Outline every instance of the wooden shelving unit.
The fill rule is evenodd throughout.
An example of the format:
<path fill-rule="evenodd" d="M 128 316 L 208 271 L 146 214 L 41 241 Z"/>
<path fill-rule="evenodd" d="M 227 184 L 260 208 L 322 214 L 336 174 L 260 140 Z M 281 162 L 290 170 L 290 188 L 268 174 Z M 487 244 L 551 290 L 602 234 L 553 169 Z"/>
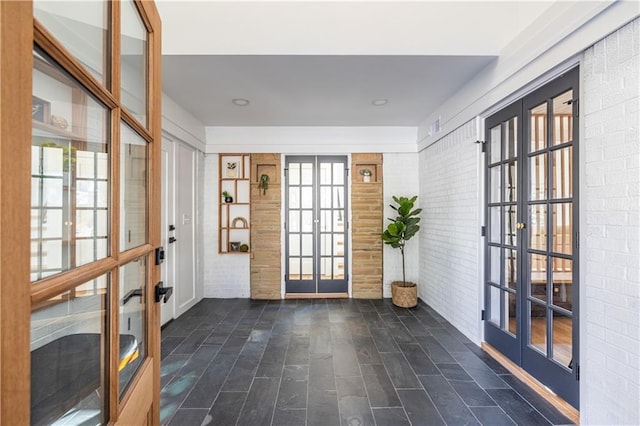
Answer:
<path fill-rule="evenodd" d="M 219 233 L 218 248 L 220 254 L 248 254 L 251 250 L 250 219 L 251 191 L 250 179 L 251 167 L 249 154 L 219 154 Z M 225 197 L 221 194 L 226 191 L 231 194 L 232 201 L 225 201 Z"/>

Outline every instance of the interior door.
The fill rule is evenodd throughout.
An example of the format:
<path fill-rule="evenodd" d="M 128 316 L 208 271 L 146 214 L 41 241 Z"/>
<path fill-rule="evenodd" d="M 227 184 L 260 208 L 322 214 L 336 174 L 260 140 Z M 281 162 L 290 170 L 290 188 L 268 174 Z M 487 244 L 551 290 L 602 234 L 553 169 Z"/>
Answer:
<path fill-rule="evenodd" d="M 486 306 L 485 339 L 503 353 L 575 407 L 579 406 L 578 277 L 577 237 L 578 233 L 577 185 L 578 101 L 578 70 L 574 69 L 486 120 L 486 137 L 488 149 L 487 184 L 488 218 L 486 284 Z"/>
<path fill-rule="evenodd" d="M 174 286 L 174 292 L 179 291 L 175 284 L 175 241 L 176 222 L 175 219 L 175 163 L 174 158 L 175 142 L 167 138 L 163 137 L 162 144 L 162 194 L 161 207 L 162 211 L 161 226 L 161 245 L 164 249 L 165 253 L 165 257 L 164 261 L 161 265 L 161 274 L 162 280 L 165 286 Z M 166 302 L 161 304 L 161 325 L 166 324 L 170 320 L 175 318 L 175 303 L 176 297 L 171 297 Z"/>
<path fill-rule="evenodd" d="M 347 224 L 347 158 L 343 156 L 288 156 L 286 160 L 285 175 L 286 210 L 285 243 L 286 268 L 285 283 L 287 293 L 325 294 L 330 293 L 348 293 Z"/>

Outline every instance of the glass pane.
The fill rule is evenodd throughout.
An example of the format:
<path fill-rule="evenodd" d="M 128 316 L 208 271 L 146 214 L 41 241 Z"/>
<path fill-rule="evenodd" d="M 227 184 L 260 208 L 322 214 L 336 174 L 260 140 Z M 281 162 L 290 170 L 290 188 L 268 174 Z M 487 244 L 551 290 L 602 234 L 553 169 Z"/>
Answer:
<path fill-rule="evenodd" d="M 530 291 L 531 296 L 545 303 L 547 302 L 547 257 L 543 255 L 531 254 L 530 257 L 530 282 L 531 286 Z"/>
<path fill-rule="evenodd" d="M 344 164 L 342 163 L 333 163 L 333 183 L 336 185 L 344 185 Z"/>
<path fill-rule="evenodd" d="M 291 185 L 299 185 L 300 183 L 300 164 L 298 163 L 289 163 L 287 176 L 288 176 L 290 186 Z"/>
<path fill-rule="evenodd" d="M 300 188 L 298 187 L 290 187 L 289 190 L 289 208 L 293 209 L 297 209 L 300 208 Z"/>
<path fill-rule="evenodd" d="M 147 243 L 147 143 L 127 125 L 121 124 L 121 138 L 122 146 L 120 167 L 121 184 L 120 250 L 123 251 Z"/>
<path fill-rule="evenodd" d="M 289 213 L 289 220 L 288 227 L 290 232 L 300 232 L 301 228 L 300 221 L 300 211 L 296 210 L 290 210 Z"/>
<path fill-rule="evenodd" d="M 313 164 L 311 163 L 302 163 L 301 166 L 301 184 L 304 185 L 312 185 L 313 183 Z"/>
<path fill-rule="evenodd" d="M 333 254 L 332 243 L 332 235 L 330 234 L 322 234 L 320 238 L 321 242 L 321 250 L 320 254 L 323 256 L 330 256 Z"/>
<path fill-rule="evenodd" d="M 517 117 L 514 117 L 505 123 L 505 159 L 509 159 L 517 157 L 517 146 L 518 142 L 517 137 Z"/>
<path fill-rule="evenodd" d="M 342 210 L 336 210 L 332 213 L 334 213 L 334 217 L 333 228 L 334 232 L 343 232 L 344 230 L 344 214 Z"/>
<path fill-rule="evenodd" d="M 572 154 L 573 148 L 570 146 L 553 152 L 553 162 L 552 177 L 553 181 L 552 192 L 552 196 L 554 199 L 565 198 L 572 198 L 573 171 Z"/>
<path fill-rule="evenodd" d="M 498 326 L 500 326 L 500 316 L 501 318 L 500 309 L 500 292 L 501 292 L 499 288 L 493 286 L 489 286 L 489 290 L 490 292 L 489 296 L 490 300 L 489 315 L 489 321 L 493 323 Z"/>
<path fill-rule="evenodd" d="M 331 220 L 332 216 L 332 211 L 330 210 L 322 210 L 320 214 L 320 230 L 323 232 L 328 232 L 332 231 L 332 224 Z"/>
<path fill-rule="evenodd" d="M 517 251 L 510 249 L 504 249 L 505 261 L 505 286 L 513 289 L 517 289 Z"/>
<path fill-rule="evenodd" d="M 534 108 L 530 112 L 530 152 L 535 152 L 547 147 L 547 104 L 543 103 Z"/>
<path fill-rule="evenodd" d="M 572 331 L 573 325 L 571 317 L 558 312 L 553 312 L 552 327 L 552 337 L 553 341 L 552 354 L 553 359 L 568 369 L 573 357 L 572 352 Z"/>
<path fill-rule="evenodd" d="M 106 46 L 108 42 L 108 14 L 107 9 L 108 1 L 64 1 L 34 0 L 33 7 L 34 16 L 98 81 L 106 85 L 108 77 L 108 63 Z"/>
<path fill-rule="evenodd" d="M 302 263 L 302 279 L 312 279 L 313 277 L 313 259 L 311 258 L 303 258 L 301 259 Z"/>
<path fill-rule="evenodd" d="M 344 279 L 344 258 L 338 257 L 337 257 L 333 259 L 334 264 L 333 267 L 333 279 Z"/>
<path fill-rule="evenodd" d="M 529 244 L 531 249 L 545 251 L 547 248 L 547 227 L 546 223 L 547 213 L 547 204 L 543 205 L 533 205 L 529 206 L 529 212 L 530 216 L 529 221 Z"/>
<path fill-rule="evenodd" d="M 553 204 L 552 229 L 552 251 L 557 253 L 572 254 L 572 203 Z"/>
<path fill-rule="evenodd" d="M 328 186 L 324 186 L 320 188 L 320 207 L 323 208 L 331 208 L 332 206 L 332 196 L 331 192 L 332 188 Z"/>
<path fill-rule="evenodd" d="M 504 244 L 514 246 L 517 244 L 517 227 L 516 229 L 517 221 L 517 206 L 505 206 L 505 225 L 504 223 L 505 237 Z"/>
<path fill-rule="evenodd" d="M 328 280 L 332 279 L 332 259 L 329 257 L 324 257 L 320 259 L 320 279 L 324 280 Z"/>
<path fill-rule="evenodd" d="M 312 187 L 301 187 L 301 207 L 304 208 L 312 208 L 313 206 Z"/>
<path fill-rule="evenodd" d="M 108 392 L 105 386 L 105 374 L 107 370 L 106 313 L 107 298 L 106 294 L 107 274 L 97 279 L 48 300 L 44 308 L 33 311 L 31 317 L 31 424 L 106 424 L 103 396 Z"/>
<path fill-rule="evenodd" d="M 490 130 L 490 142 L 489 146 L 490 156 L 490 164 L 498 162 L 501 160 L 501 125 L 498 125 Z"/>
<path fill-rule="evenodd" d="M 502 166 L 498 166 L 490 167 L 489 172 L 489 193 L 490 191 L 489 200 L 490 203 L 497 203 L 501 202 L 502 186 L 501 178 L 501 174 Z"/>
<path fill-rule="evenodd" d="M 530 200 L 544 200 L 548 198 L 547 175 L 547 153 L 544 153 L 537 155 L 530 158 L 529 176 L 530 188 Z"/>
<path fill-rule="evenodd" d="M 289 261 L 289 279 L 292 280 L 299 280 L 301 279 L 300 274 L 300 259 L 298 258 L 290 258 Z"/>
<path fill-rule="evenodd" d="M 504 181 L 505 195 L 504 202 L 513 202 L 517 201 L 517 162 L 511 162 L 504 167 L 505 173 Z"/>
<path fill-rule="evenodd" d="M 338 186 L 333 188 L 333 206 L 336 208 L 340 209 L 344 208 L 345 204 L 344 197 L 344 188 L 340 186 Z"/>
<path fill-rule="evenodd" d="M 331 175 L 332 171 L 331 168 L 331 164 L 327 163 L 320 163 L 320 184 L 326 185 L 331 184 L 332 179 Z"/>
<path fill-rule="evenodd" d="M 498 285 L 502 284 L 501 283 L 500 271 L 501 269 L 501 254 L 502 250 L 500 247 L 496 247 L 490 246 L 490 281 Z"/>
<path fill-rule="evenodd" d="M 569 90 L 553 99 L 553 118 L 554 122 L 553 133 L 553 144 L 556 145 L 572 141 L 573 127 L 573 108 L 570 102 L 573 96 L 573 91 Z"/>
<path fill-rule="evenodd" d="M 293 234 L 289 234 L 289 255 L 292 256 L 299 256 L 300 254 L 300 236 L 299 234 L 295 234 L 291 233 Z"/>
<path fill-rule="evenodd" d="M 334 234 L 333 237 L 334 246 L 333 253 L 334 256 L 344 256 L 344 235 L 342 234 Z"/>
<path fill-rule="evenodd" d="M 505 296 L 505 330 L 506 330 L 513 335 L 517 335 L 517 321 L 516 298 L 516 294 L 512 293 L 504 292 Z"/>
<path fill-rule="evenodd" d="M 530 310 L 530 323 L 529 344 L 546 356 L 547 352 L 547 310 L 545 305 L 529 302 Z"/>
<path fill-rule="evenodd" d="M 143 125 L 147 126 L 147 88 L 148 84 L 147 73 L 147 31 L 136 6 L 132 0 L 122 0 L 121 5 L 121 98 L 123 103 L 127 108 Z"/>
<path fill-rule="evenodd" d="M 311 234 L 304 234 L 300 237 L 302 237 L 302 255 L 305 256 L 312 256 L 314 251 L 313 248 L 313 235 Z"/>
<path fill-rule="evenodd" d="M 489 238 L 490 242 L 499 243 L 501 242 L 501 229 L 500 225 L 501 217 L 500 213 L 503 207 L 490 207 L 489 210 L 489 221 L 490 219 L 489 228 Z"/>
<path fill-rule="evenodd" d="M 120 268 L 120 281 L 119 285 L 120 295 L 120 345 L 119 376 L 119 396 L 123 395 L 136 372 L 146 357 L 146 301 L 145 297 L 147 277 L 146 258 L 141 258 Z"/>
<path fill-rule="evenodd" d="M 301 232 L 306 232 L 304 233 L 313 232 L 313 212 L 310 210 L 304 210 L 306 211 L 302 211 L 302 227 Z"/>
<path fill-rule="evenodd" d="M 72 255 L 82 249 L 76 239 L 82 237 L 96 237 L 97 227 L 104 228 L 109 219 L 108 204 L 108 173 L 98 176 L 96 168 L 96 158 L 104 158 L 108 164 L 109 110 L 92 97 L 74 80 L 66 75 L 52 60 L 36 51 L 34 57 L 32 111 L 32 132 L 31 203 L 32 207 L 31 222 L 32 247 L 36 249 L 31 251 L 31 276 L 34 281 L 106 257 L 92 250 L 79 256 Z"/>
<path fill-rule="evenodd" d="M 553 265 L 552 279 L 553 281 L 553 304 L 572 312 L 572 288 L 573 280 L 572 261 L 568 259 L 553 257 L 552 256 L 551 261 Z"/>

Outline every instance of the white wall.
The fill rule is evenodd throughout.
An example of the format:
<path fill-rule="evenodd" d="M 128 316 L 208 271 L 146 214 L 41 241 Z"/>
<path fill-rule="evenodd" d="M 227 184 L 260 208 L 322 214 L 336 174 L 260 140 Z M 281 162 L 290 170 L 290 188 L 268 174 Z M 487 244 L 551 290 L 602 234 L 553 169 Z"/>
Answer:
<path fill-rule="evenodd" d="M 640 19 L 633 22 L 586 50 L 583 62 L 582 112 L 584 120 L 580 154 L 582 167 L 580 203 L 581 225 L 581 321 L 581 424 L 596 424 L 639 425 L 640 421 L 640 205 L 640 97 Z"/>
<path fill-rule="evenodd" d="M 388 206 L 394 204 L 392 196 L 402 196 L 411 197 L 418 194 L 419 183 L 418 178 L 418 153 L 385 153 L 383 157 L 383 172 L 384 220 L 381 231 L 385 228 L 389 222 L 387 218 L 394 217 L 397 213 Z M 391 282 L 402 280 L 402 265 L 400 251 L 384 244 L 383 261 L 383 297 L 391 297 Z M 405 267 L 407 280 L 420 284 L 419 273 L 419 234 L 405 245 Z M 425 206 L 424 200 L 418 197 L 416 208 Z"/>
<path fill-rule="evenodd" d="M 420 153 L 419 158 L 420 205 L 424 208 L 422 221 L 423 227 L 419 234 L 420 252 L 420 278 L 419 297 L 437 311 L 453 325 L 478 344 L 481 340 L 481 294 L 482 284 L 480 272 L 481 247 L 480 232 L 482 211 L 481 206 L 481 146 L 475 143 L 478 139 L 477 120 L 472 120 Z"/>

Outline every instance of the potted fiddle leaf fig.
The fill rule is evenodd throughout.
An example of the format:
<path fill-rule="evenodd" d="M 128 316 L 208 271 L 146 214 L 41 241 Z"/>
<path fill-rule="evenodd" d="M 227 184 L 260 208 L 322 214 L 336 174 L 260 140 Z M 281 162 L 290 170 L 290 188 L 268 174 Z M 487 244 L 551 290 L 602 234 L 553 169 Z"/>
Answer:
<path fill-rule="evenodd" d="M 389 205 L 398 215 L 394 218 L 389 218 L 390 222 L 382 235 L 382 239 L 384 243 L 394 248 L 400 249 L 402 260 L 402 281 L 396 281 L 392 282 L 392 301 L 394 305 L 407 308 L 417 306 L 417 284 L 415 283 L 406 281 L 405 260 L 405 248 L 406 242 L 412 238 L 420 229 L 419 223 L 420 219 L 421 208 L 414 209 L 414 205 L 417 199 L 417 195 L 410 198 L 393 196 L 394 204 Z"/>

